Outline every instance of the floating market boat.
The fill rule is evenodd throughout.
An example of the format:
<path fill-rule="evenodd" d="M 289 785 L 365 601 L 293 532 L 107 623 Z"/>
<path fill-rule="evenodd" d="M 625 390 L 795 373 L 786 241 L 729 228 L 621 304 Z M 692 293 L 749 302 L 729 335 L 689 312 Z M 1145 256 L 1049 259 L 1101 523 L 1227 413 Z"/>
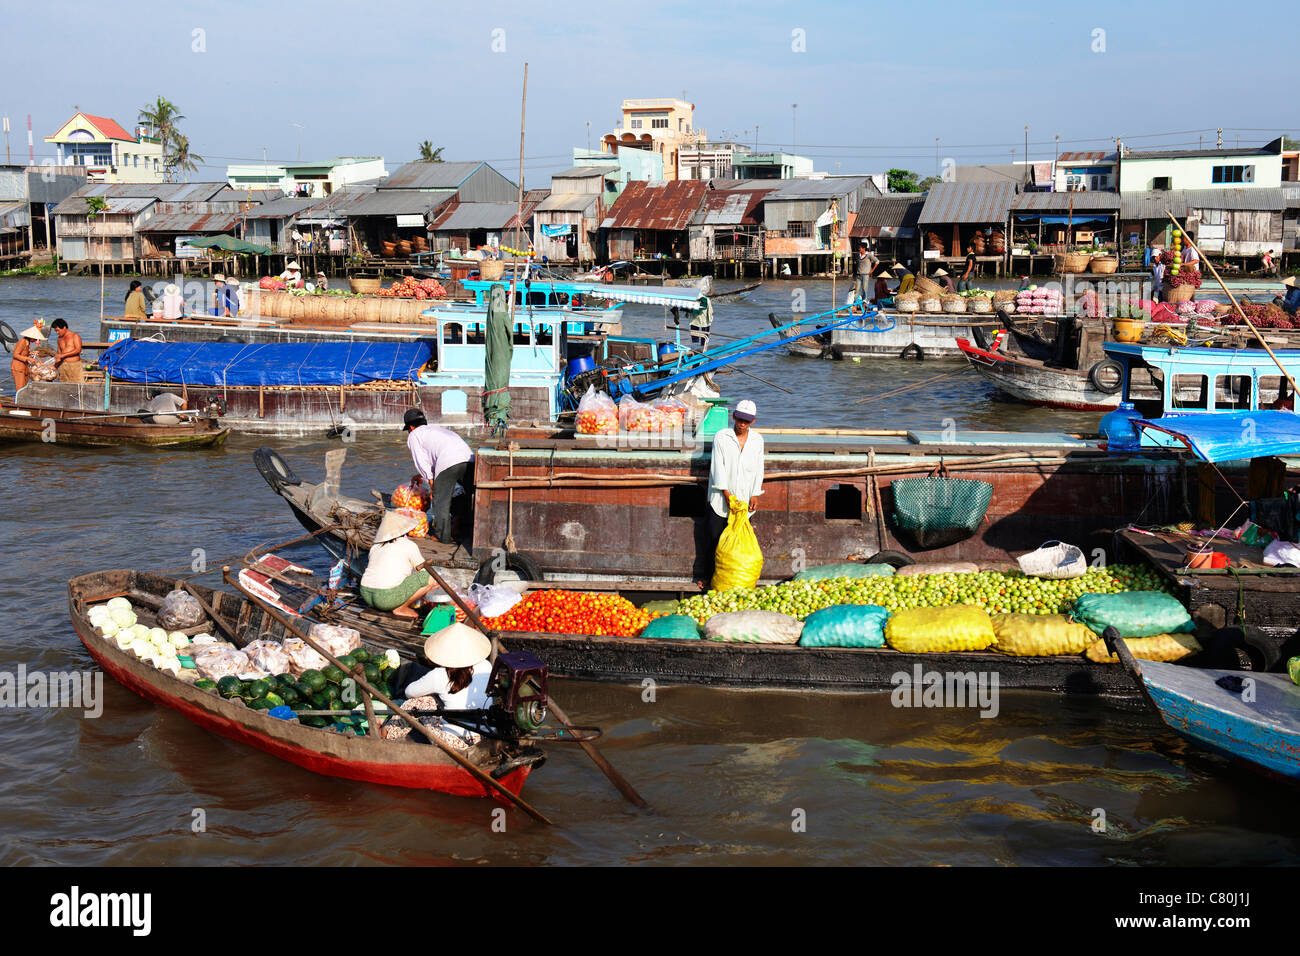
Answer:
<path fill-rule="evenodd" d="M 80 641 L 103 671 L 140 697 L 173 709 L 206 730 L 256 748 L 318 774 L 370 783 L 437 791 L 460 796 L 489 796 L 487 787 L 437 747 L 365 736 L 346 736 L 326 728 L 314 727 L 246 707 L 242 700 L 228 699 L 157 668 L 103 636 L 87 617 L 90 606 L 123 596 L 139 607 L 154 607 L 182 583 L 175 579 L 126 569 L 81 575 L 68 582 L 69 612 Z M 531 772 L 546 759 L 540 749 L 529 745 L 487 738 L 464 752 L 466 759 L 517 796 Z M 253 603 L 221 591 L 190 585 L 235 633 L 238 647 L 258 637 L 283 638 L 283 627 Z M 146 611 L 142 611 L 144 624 L 151 620 Z"/>
<path fill-rule="evenodd" d="M 102 414 L 75 408 L 53 407 L 0 399 L 0 442 L 35 442 L 88 447 L 111 447 L 125 445 L 137 445 L 153 447 L 208 447 L 222 444 L 231 429 L 220 424 L 215 414 L 193 415 L 174 424 L 156 424 L 152 414 Z"/>

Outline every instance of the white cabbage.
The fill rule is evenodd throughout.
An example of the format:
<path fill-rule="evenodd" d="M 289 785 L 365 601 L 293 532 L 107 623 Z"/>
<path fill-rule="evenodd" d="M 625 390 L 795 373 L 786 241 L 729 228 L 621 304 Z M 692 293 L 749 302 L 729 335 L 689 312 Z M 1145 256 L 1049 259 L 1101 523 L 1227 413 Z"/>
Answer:
<path fill-rule="evenodd" d="M 96 623 L 99 629 L 105 638 L 112 638 L 119 630 L 118 626 L 110 618 Z"/>
<path fill-rule="evenodd" d="M 121 627 L 128 627 L 136 624 L 137 620 L 135 613 L 128 607 L 124 608 L 120 607 L 111 609 L 110 614 L 113 620 Z"/>
<path fill-rule="evenodd" d="M 106 606 L 109 611 L 113 611 L 118 609 L 133 610 L 130 602 L 124 597 L 117 597 L 108 601 Z"/>
<path fill-rule="evenodd" d="M 178 648 L 186 647 L 190 642 L 189 638 L 181 632 L 172 632 L 169 636 L 169 641 L 172 646 Z"/>

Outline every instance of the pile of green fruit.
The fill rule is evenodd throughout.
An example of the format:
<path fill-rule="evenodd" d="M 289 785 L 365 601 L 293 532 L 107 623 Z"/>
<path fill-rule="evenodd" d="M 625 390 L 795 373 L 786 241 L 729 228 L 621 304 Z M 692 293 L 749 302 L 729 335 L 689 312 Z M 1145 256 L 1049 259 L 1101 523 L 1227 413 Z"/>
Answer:
<path fill-rule="evenodd" d="M 322 669 L 307 669 L 296 677 L 287 673 L 265 678 L 246 680 L 231 676 L 216 681 L 201 679 L 195 682 L 196 687 L 214 692 L 227 699 L 240 698 L 252 710 L 270 710 L 278 706 L 285 705 L 296 711 L 317 710 L 353 710 L 361 701 L 359 690 L 347 687 L 348 674 L 338 667 L 330 665 Z M 374 654 L 361 647 L 337 658 L 349 671 L 355 666 L 361 666 L 366 680 L 371 686 L 391 696 L 394 692 L 392 684 L 395 672 L 389 668 L 386 655 Z M 356 727 L 360 725 L 349 718 L 335 719 L 319 716 L 300 717 L 301 724 L 316 727 L 325 727 L 341 724 Z"/>
<path fill-rule="evenodd" d="M 756 588 L 715 591 L 681 600 L 675 613 L 688 615 L 702 625 L 714 614 L 745 610 L 777 611 L 801 619 L 819 609 L 840 604 L 875 604 L 893 611 L 911 608 L 942 607 L 963 604 L 980 606 L 990 613 L 1056 614 L 1069 612 L 1077 596 L 1086 593 L 1112 593 L 1141 590 L 1167 590 L 1155 570 L 1140 566 L 1114 565 L 1106 568 L 1093 568 L 1075 579 L 1047 580 L 1012 572 L 945 573 L 909 576 L 881 576 L 785 582 Z"/>

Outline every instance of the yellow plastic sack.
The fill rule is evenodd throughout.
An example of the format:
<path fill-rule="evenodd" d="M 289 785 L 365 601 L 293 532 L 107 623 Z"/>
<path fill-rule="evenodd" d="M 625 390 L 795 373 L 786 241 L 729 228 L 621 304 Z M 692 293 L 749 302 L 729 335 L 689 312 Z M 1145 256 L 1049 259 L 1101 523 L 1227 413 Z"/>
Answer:
<path fill-rule="evenodd" d="M 748 516 L 748 503 L 733 496 L 730 500 L 728 523 L 719 540 L 715 555 L 715 569 L 711 585 L 713 591 L 736 588 L 753 588 L 756 584 L 762 571 L 763 556 Z"/>
<path fill-rule="evenodd" d="M 1089 628 L 1073 621 L 1066 614 L 1043 615 L 1010 613 L 993 615 L 992 622 L 997 641 L 992 650 L 1012 656 L 1046 656 L 1082 654 L 1096 642 L 1096 633 Z"/>
<path fill-rule="evenodd" d="M 942 608 L 918 608 L 901 610 L 891 616 L 885 628 L 885 638 L 889 646 L 899 651 L 911 653 L 976 650 L 984 649 L 994 644 L 996 637 L 990 617 L 984 609 L 973 605 L 958 605 Z"/>
<path fill-rule="evenodd" d="M 1135 658 L 1165 662 L 1173 662 L 1201 651 L 1202 647 L 1193 635 L 1181 633 L 1138 638 L 1125 638 L 1125 642 Z M 1109 654 L 1104 641 L 1099 639 L 1087 649 L 1086 654 L 1089 660 L 1100 663 L 1119 663 L 1118 655 Z"/>

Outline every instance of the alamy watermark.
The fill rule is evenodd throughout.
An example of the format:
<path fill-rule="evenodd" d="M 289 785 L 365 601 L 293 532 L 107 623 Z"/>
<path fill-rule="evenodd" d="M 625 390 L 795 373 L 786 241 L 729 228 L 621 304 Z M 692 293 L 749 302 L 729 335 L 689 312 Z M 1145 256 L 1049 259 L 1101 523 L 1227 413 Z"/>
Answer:
<path fill-rule="evenodd" d="M 28 671 L 25 664 L 19 664 L 15 672 L 0 671 L 0 708 L 7 709 L 47 708 L 62 707 L 82 710 L 86 718 L 98 718 L 103 712 L 103 675 L 101 671 L 85 672 L 58 672 Z"/>
<path fill-rule="evenodd" d="M 898 708 L 979 708 L 981 718 L 995 718 L 999 712 L 999 674 L 995 671 L 945 672 L 924 670 L 922 664 L 916 663 L 911 672 L 899 671 L 891 675 L 890 682 L 894 689 L 891 693 L 891 704 Z"/>

